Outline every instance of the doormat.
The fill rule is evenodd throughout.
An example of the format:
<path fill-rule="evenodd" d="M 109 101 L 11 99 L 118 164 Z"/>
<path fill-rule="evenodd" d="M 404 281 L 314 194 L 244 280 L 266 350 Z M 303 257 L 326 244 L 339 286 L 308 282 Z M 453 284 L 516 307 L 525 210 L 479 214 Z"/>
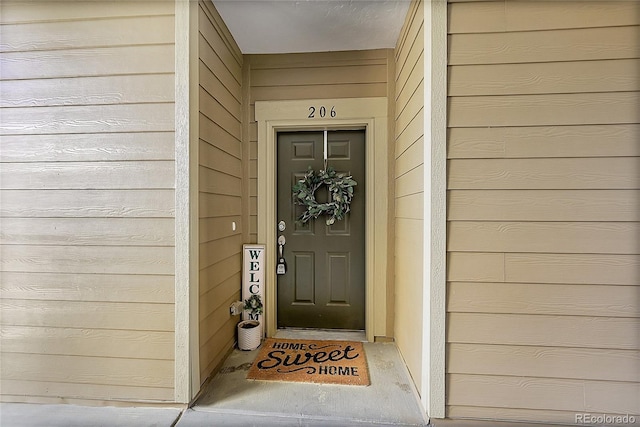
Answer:
<path fill-rule="evenodd" d="M 364 347 L 362 342 L 342 341 L 278 339 L 270 338 L 264 341 L 260 350 L 247 375 L 247 379 L 280 381 L 305 382 L 331 384 L 369 386 L 370 382 Z"/>

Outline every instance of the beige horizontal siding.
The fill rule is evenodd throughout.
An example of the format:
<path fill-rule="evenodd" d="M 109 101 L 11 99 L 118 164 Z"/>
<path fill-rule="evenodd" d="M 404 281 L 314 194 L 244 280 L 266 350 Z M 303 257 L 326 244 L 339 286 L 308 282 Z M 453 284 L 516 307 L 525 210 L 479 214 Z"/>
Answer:
<path fill-rule="evenodd" d="M 531 313 L 553 315 L 562 315 L 568 312 L 582 316 L 635 317 L 640 317 L 640 308 L 634 303 L 640 296 L 640 292 L 636 286 L 620 286 L 600 285 L 584 286 L 577 284 L 509 283 L 497 283 L 451 282 L 449 286 L 449 294 L 448 309 L 453 312 L 507 313 L 508 314 Z M 501 299 L 494 299 L 497 294 L 501 295 Z"/>
<path fill-rule="evenodd" d="M 174 6 L 166 2 L 139 2 L 135 1 L 119 3 L 111 2 L 99 2 L 92 3 L 78 2 L 73 1 L 60 1 L 55 3 L 47 2 L 37 2 L 7 1 L 2 3 L 3 24 L 36 23 L 55 21 L 67 21 L 102 20 L 106 17 L 120 17 L 127 18 L 142 17 L 152 15 L 174 15 Z"/>
<path fill-rule="evenodd" d="M 4 298 L 10 299 L 35 300 L 112 302 L 127 301 L 133 303 L 172 303 L 174 296 L 174 280 L 172 275 L 154 275 L 92 274 L 88 277 L 83 274 L 73 273 L 42 273 L 34 274 L 27 272 L 2 272 L 3 281 L 0 285 L 0 290 Z"/>
<path fill-rule="evenodd" d="M 200 56 L 199 71 L 201 74 L 209 72 L 216 75 L 217 79 L 208 81 L 204 80 L 201 82 L 204 86 L 205 90 L 209 90 L 211 94 L 214 92 L 222 99 L 227 99 L 226 105 L 234 105 L 229 96 L 236 98 L 236 101 L 242 101 L 238 98 L 238 94 L 241 90 L 241 84 L 236 77 L 226 66 L 224 62 L 215 54 L 214 47 L 210 43 L 216 43 L 215 37 L 213 40 L 207 39 L 203 34 L 199 34 L 199 52 Z M 224 86 L 225 90 L 208 89 L 208 87 L 212 88 Z"/>
<path fill-rule="evenodd" d="M 229 221 L 236 221 L 237 225 L 241 223 L 241 216 L 235 216 L 231 217 L 222 217 L 204 218 L 200 220 L 199 234 L 201 242 L 207 242 L 216 240 L 234 235 L 235 233 L 228 225 Z"/>
<path fill-rule="evenodd" d="M 201 243 L 200 260 L 201 268 L 207 268 L 225 259 L 229 256 L 234 255 L 240 256 L 242 245 L 242 241 L 241 236 L 235 235 L 214 241 Z"/>
<path fill-rule="evenodd" d="M 209 170 L 216 171 L 226 174 L 233 177 L 241 175 L 242 169 L 242 163 L 240 158 L 233 154 L 224 151 L 224 149 L 210 143 L 205 144 L 201 144 L 199 148 L 199 158 L 201 166 Z"/>
<path fill-rule="evenodd" d="M 621 59 L 619 60 L 608 60 L 594 61 L 586 68 L 579 63 L 573 62 L 530 63 L 512 64 L 474 65 L 452 67 L 449 74 L 450 85 L 449 94 L 453 96 L 503 95 L 526 94 L 615 92 L 640 90 L 640 82 L 637 77 L 640 73 L 640 59 Z"/>
<path fill-rule="evenodd" d="M 125 132 L 112 134 L 106 133 L 94 134 L 88 140 L 83 134 L 66 134 L 63 138 L 57 135 L 41 135 L 35 140 L 29 135 L 3 135 L 2 148 L 0 152 L 0 162 L 6 163 L 17 162 L 65 161 L 71 155 L 75 161 L 120 161 L 133 158 L 140 160 L 172 160 L 175 154 L 174 137 L 174 132 Z"/>
<path fill-rule="evenodd" d="M 636 124 L 640 111 L 640 92 L 605 92 L 601 93 L 587 93 L 535 95 L 456 97 L 449 98 L 449 127 L 514 126 L 580 125 L 587 124 Z"/>
<path fill-rule="evenodd" d="M 173 44 L 173 33 L 164 29 L 173 26 L 173 17 L 171 12 L 164 16 L 112 17 L 101 20 L 98 26 L 94 20 L 89 19 L 42 22 L 35 26 L 31 23 L 3 25 L 3 39 L 0 45 L 0 51 L 12 52 L 83 48 L 87 46 L 96 47 L 109 47 L 127 45 Z"/>
<path fill-rule="evenodd" d="M 29 326 L 3 326 L 1 330 L 3 335 L 3 347 L 6 352 L 18 352 L 34 354 L 40 353 L 43 349 L 47 349 L 48 353 L 54 355 L 97 357 L 107 357 L 131 359 L 152 359 L 173 360 L 174 354 L 173 336 L 172 332 L 156 331 L 141 331 L 106 329 L 50 328 L 44 328 Z"/>
<path fill-rule="evenodd" d="M 213 369 L 220 365 L 228 351 L 235 344 L 236 321 L 228 321 L 228 310 L 229 302 L 240 299 L 239 287 L 241 266 L 241 255 L 239 251 L 206 267 L 200 269 L 200 286 L 199 307 L 200 313 L 206 313 L 200 320 L 199 338 L 200 342 L 200 359 L 207 361 L 207 369 Z"/>
<path fill-rule="evenodd" d="M 81 356 L 72 356 L 2 353 L 2 367 L 5 378 L 9 380 L 68 382 L 81 384 L 128 385 L 147 387 L 158 387 L 171 388 L 173 381 L 173 375 L 159 377 L 156 371 L 164 371 L 172 374 L 173 361 L 161 360 L 144 360 L 113 358 L 98 359 Z M 56 366 L 57 369 L 42 369 L 42 365 Z M 111 375 L 105 376 L 100 374 L 101 369 L 109 371 Z"/>
<path fill-rule="evenodd" d="M 8 325 L 72 328 L 137 330 L 164 331 L 172 332 L 174 323 L 173 314 L 173 304 L 112 302 L 72 301 L 53 301 L 5 299 L 0 302 L 2 309 L 4 322 Z"/>
<path fill-rule="evenodd" d="M 49 162 L 35 163 L 16 163 L 4 165 L 0 173 L 0 179 L 3 183 L 3 188 L 24 190 L 29 189 L 133 189 L 142 188 L 171 189 L 174 184 L 174 161 L 127 161 L 125 162 L 62 162 L 53 164 Z M 79 175 L 83 179 L 78 179 Z"/>
<path fill-rule="evenodd" d="M 200 113 L 215 123 L 236 139 L 241 138 L 241 125 L 237 117 L 236 117 L 220 103 L 221 102 L 202 88 L 200 90 Z"/>
<path fill-rule="evenodd" d="M 337 84 L 326 85 L 322 84 L 318 85 L 310 85 L 288 86 L 252 87 L 251 94 L 251 99 L 252 103 L 261 100 L 288 100 L 292 99 L 345 98 L 380 97 L 385 97 L 387 88 L 385 83 L 351 83 L 343 84 L 335 83 Z"/>
<path fill-rule="evenodd" d="M 214 217 L 225 216 L 236 216 L 240 211 L 242 201 L 240 196 L 232 195 L 233 196 L 208 193 L 201 193 L 199 206 L 200 214 L 204 216 L 209 214 Z"/>
<path fill-rule="evenodd" d="M 173 44 L 160 45 L 111 47 L 27 52 L 9 52 L 3 53 L 0 59 L 3 69 L 3 79 L 14 80 L 48 78 L 53 74 L 60 78 L 67 78 L 112 75 L 174 73 L 174 48 Z"/>
<path fill-rule="evenodd" d="M 559 29 L 563 30 L 575 28 L 579 29 L 588 26 L 593 28 L 619 26 L 640 25 L 640 17 L 633 2 L 625 1 L 594 0 L 574 2 L 566 1 L 548 1 L 545 7 L 540 7 L 533 2 L 523 1 L 487 1 L 483 0 L 472 3 L 461 4 L 454 0 L 450 0 L 450 11 L 448 25 L 449 34 L 470 33 L 488 33 L 534 31 Z"/>
<path fill-rule="evenodd" d="M 542 347 L 596 348 L 618 350 L 640 350 L 637 318 L 619 318 L 588 316 L 524 314 L 480 313 L 449 313 L 447 338 L 449 343 L 458 343 L 500 345 L 517 345 Z M 515 357 L 511 362 L 516 365 L 521 362 Z M 505 402 L 506 407 L 510 402 Z"/>
<path fill-rule="evenodd" d="M 449 184 L 450 189 L 586 189 L 620 189 L 631 190 L 640 189 L 640 157 L 608 157 L 604 158 L 555 158 L 533 159 L 459 159 L 451 161 L 448 166 L 450 175 Z"/>
<path fill-rule="evenodd" d="M 201 345 L 200 353 L 202 358 L 206 360 L 210 360 L 210 366 L 220 366 L 224 361 L 227 353 L 221 352 L 220 349 L 224 348 L 228 349 L 233 347 L 236 341 L 235 335 L 236 333 L 236 326 L 235 322 L 225 322 L 215 333 L 213 336 Z"/>
<path fill-rule="evenodd" d="M 115 218 L 126 217 L 151 217 L 155 218 L 174 217 L 175 211 L 174 190 L 130 190 L 3 190 L 0 216 L 5 217 L 111 217 Z"/>
<path fill-rule="evenodd" d="M 205 115 L 201 111 L 199 123 L 200 133 L 209 135 L 209 138 L 216 141 L 216 148 L 217 148 L 239 159 L 242 152 L 241 147 L 237 145 L 237 137 L 231 134 L 213 120 Z"/>
<path fill-rule="evenodd" d="M 214 308 L 221 308 L 212 312 L 207 316 L 202 318 L 201 321 L 202 326 L 199 332 L 199 339 L 206 346 L 211 338 L 222 328 L 224 328 L 228 331 L 232 330 L 235 332 L 234 328 L 225 328 L 225 326 L 228 322 L 232 327 L 238 322 L 229 321 L 229 305 L 234 301 L 239 299 L 237 286 L 235 290 L 230 292 L 230 296 L 228 296 L 224 299 L 218 300 Z M 230 350 L 230 348 L 225 349 L 219 349 L 223 355 Z M 236 286 L 239 280 L 239 276 L 232 278 Z M 234 338 L 233 335 L 227 338 Z"/>
<path fill-rule="evenodd" d="M 636 286 L 640 277 L 640 255 L 586 254 L 582 253 L 574 254 L 550 253 L 496 253 L 454 252 L 450 251 L 448 258 L 450 267 L 449 280 L 453 281 L 494 282 L 553 283 L 608 284 Z"/>
<path fill-rule="evenodd" d="M 145 387 L 97 384 L 83 384 L 63 382 L 28 381 L 3 379 L 3 395 L 9 401 L 16 401 L 20 402 L 26 400 L 39 403 L 44 400 L 49 403 L 60 403 L 60 396 L 66 396 L 66 399 L 79 399 L 90 402 L 97 400 L 102 401 L 112 400 L 116 392 L 120 399 L 127 401 L 171 401 L 174 397 L 174 388 Z"/>
<path fill-rule="evenodd" d="M 636 124 L 625 124 L 621 125 L 606 124 L 602 125 L 594 125 L 519 127 L 449 128 L 448 145 L 448 155 L 449 159 L 460 158 L 520 158 L 575 157 L 579 158 L 590 157 L 636 157 L 640 156 L 640 125 Z"/>
<path fill-rule="evenodd" d="M 394 137 L 393 141 L 394 163 L 393 169 L 395 238 L 394 277 L 395 308 L 394 315 L 394 338 L 418 389 L 421 389 L 421 380 L 424 363 L 421 343 L 422 307 L 423 263 L 424 259 L 423 248 L 424 210 L 422 205 L 424 192 L 424 64 L 424 2 L 416 1 L 411 4 L 405 22 L 394 51 L 395 69 L 395 91 L 393 95 L 394 109 Z"/>
<path fill-rule="evenodd" d="M 326 84 L 326 71 L 320 68 L 299 67 L 301 68 L 286 68 L 286 73 L 281 72 L 284 70 L 277 68 L 269 68 L 256 70 L 252 75 L 252 86 L 255 88 L 259 87 L 280 86 L 309 86 Z M 387 75 L 386 63 L 382 62 L 374 65 L 353 65 L 337 67 L 337 72 L 332 84 L 351 84 L 358 83 L 362 80 L 372 83 L 386 83 Z"/>
<path fill-rule="evenodd" d="M 174 230 L 170 227 L 172 220 L 168 218 L 149 219 L 145 218 L 3 218 L 3 228 L 0 232 L 0 239 L 4 244 L 19 245 L 58 245 L 62 246 L 87 245 L 94 245 L 97 240 L 104 246 L 110 245 L 121 246 L 173 246 L 174 236 Z"/>
<path fill-rule="evenodd" d="M 638 58 L 638 47 L 629 41 L 640 39 L 640 27 L 636 26 L 616 26 L 597 28 L 585 28 L 522 32 L 455 34 L 449 36 L 449 65 L 494 64 L 529 63 L 571 61 L 587 61 Z"/>
<path fill-rule="evenodd" d="M 242 92 L 241 88 L 243 59 L 240 51 L 211 2 L 199 2 L 198 15 L 199 41 L 200 129 L 198 184 L 199 190 L 199 341 L 200 379 L 204 382 L 218 367 L 235 342 L 235 326 L 239 318 L 230 316 L 228 305 L 240 298 L 240 283 L 242 236 L 244 232 L 243 215 L 243 198 L 247 197 L 244 187 L 242 135 Z M 232 222 L 236 223 L 236 229 L 232 230 Z"/>
<path fill-rule="evenodd" d="M 637 383 L 606 381 L 589 381 L 583 380 L 510 377 L 473 375 L 465 375 L 451 374 L 446 381 L 450 392 L 455 396 L 450 399 L 455 404 L 462 402 L 481 407 L 511 407 L 509 405 L 523 409 L 541 409 L 555 411 L 561 410 L 570 411 L 577 407 L 596 408 L 606 408 L 606 414 L 632 414 L 637 412 L 637 397 L 639 390 Z M 574 415 L 571 419 L 576 420 Z M 504 402 L 514 402 L 508 404 Z"/>
<path fill-rule="evenodd" d="M 417 193 L 395 198 L 395 215 L 396 219 L 402 218 L 407 219 L 423 219 L 424 209 L 424 192 L 417 192 Z"/>
<path fill-rule="evenodd" d="M 454 220 L 540 221 L 640 221 L 640 190 L 537 190 L 529 189 L 525 192 L 517 189 L 503 190 L 479 190 L 458 190 L 449 192 L 449 219 Z"/>
<path fill-rule="evenodd" d="M 155 74 L 153 75 L 140 75 L 81 77 L 61 79 L 57 85 L 53 86 L 46 80 L 35 80 L 26 86 L 22 80 L 5 81 L 0 89 L 1 96 L 0 107 L 30 107 L 41 106 L 46 107 L 70 105 L 105 104 L 122 103 L 149 103 L 170 102 L 174 100 L 174 94 L 165 88 L 173 84 L 173 74 Z M 60 92 L 64 93 L 61 97 Z"/>
<path fill-rule="evenodd" d="M 448 146 L 448 194 L 447 417 L 574 424 L 576 413 L 637 414 L 640 397 L 640 243 L 640 154 L 639 135 L 640 8 L 636 2 L 526 2 L 502 0 L 449 3 Z"/>
<path fill-rule="evenodd" d="M 557 253 L 628 254 L 640 254 L 640 224 L 636 222 L 511 222 L 456 221 L 450 224 L 448 245 L 450 250 L 456 252 L 539 252 L 543 253 L 553 251 Z M 637 239 L 629 239 L 634 235 Z M 530 236 L 537 236 L 533 240 Z"/>
<path fill-rule="evenodd" d="M 0 23 L 2 80 L 0 94 L 2 144 L 0 174 L 3 204 L 0 208 L 2 345 L 1 362 L 2 400 L 57 403 L 73 399 L 88 401 L 125 401 L 170 402 L 174 400 L 174 209 L 174 6 L 165 2 L 3 2 Z"/>
<path fill-rule="evenodd" d="M 283 54 L 247 55 L 251 59 L 252 67 L 259 69 L 282 68 L 317 68 L 314 64 L 316 61 L 327 67 L 338 67 L 356 65 L 376 65 L 385 64 L 387 60 L 385 55 L 382 50 L 365 50 L 361 51 L 331 52 L 322 52 Z"/>
<path fill-rule="evenodd" d="M 421 133 L 424 126 L 424 109 L 420 109 L 411 119 L 399 134 L 406 134 L 407 138 L 401 138 L 398 140 L 395 148 L 396 158 L 400 159 L 407 149 L 424 137 Z"/>
<path fill-rule="evenodd" d="M 172 247 L 166 247 L 148 246 L 143 248 L 126 246 L 82 246 L 26 245 L 4 245 L 0 247 L 3 256 L 0 264 L 5 271 L 44 273 L 60 272 L 65 273 L 92 273 L 131 274 L 173 274 L 174 258 L 174 251 Z"/>
<path fill-rule="evenodd" d="M 8 135 L 25 134 L 38 135 L 42 134 L 97 133 L 122 131 L 124 132 L 173 131 L 174 123 L 172 117 L 174 108 L 172 103 L 160 103 L 156 104 L 133 104 L 111 105 L 35 107 L 31 108 L 8 108 L 3 111 L 3 130 Z M 101 121 L 94 118 L 100 117 Z"/>
<path fill-rule="evenodd" d="M 504 346 L 473 344 L 452 344 L 447 345 L 452 356 L 449 360 L 449 369 L 452 374 L 498 375 L 505 376 L 562 378 L 573 379 L 602 380 L 612 380 L 624 382 L 640 380 L 640 373 L 637 369 L 637 360 L 640 356 L 640 352 L 636 350 L 616 350 L 585 348 L 561 348 L 557 347 L 539 348 L 527 346 Z M 509 362 L 517 357 L 522 363 L 516 365 Z M 473 355 L 473 358 L 463 356 L 466 354 Z"/>

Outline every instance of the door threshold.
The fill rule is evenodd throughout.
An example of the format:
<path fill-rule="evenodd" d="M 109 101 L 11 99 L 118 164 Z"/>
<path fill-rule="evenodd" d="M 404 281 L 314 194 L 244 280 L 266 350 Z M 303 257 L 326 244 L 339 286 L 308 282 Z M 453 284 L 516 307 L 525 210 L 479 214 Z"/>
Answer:
<path fill-rule="evenodd" d="M 348 330 L 326 329 L 314 329 L 292 328 L 282 328 L 277 330 L 276 334 L 274 336 L 275 338 L 294 339 L 321 340 L 361 341 L 362 342 L 367 342 L 366 335 L 364 330 Z"/>

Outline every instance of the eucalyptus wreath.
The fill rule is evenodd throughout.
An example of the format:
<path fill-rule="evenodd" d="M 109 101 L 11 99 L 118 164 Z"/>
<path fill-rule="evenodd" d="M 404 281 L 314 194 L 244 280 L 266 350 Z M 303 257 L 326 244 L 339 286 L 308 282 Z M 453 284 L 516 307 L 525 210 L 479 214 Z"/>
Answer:
<path fill-rule="evenodd" d="M 358 185 L 352 176 L 337 172 L 331 167 L 315 172 L 310 166 L 303 179 L 299 180 L 292 188 L 295 204 L 306 206 L 306 210 L 298 218 L 298 222 L 302 224 L 307 222 L 312 218 L 316 219 L 321 215 L 327 215 L 330 217 L 326 221 L 326 225 L 332 225 L 337 220 L 342 220 L 349 211 L 354 192 L 354 186 Z M 315 192 L 323 185 L 328 186 L 330 197 L 330 201 L 326 203 L 317 203 L 315 196 Z"/>
<path fill-rule="evenodd" d="M 244 300 L 244 309 L 249 311 L 253 314 L 263 314 L 263 306 L 260 295 L 256 294 L 252 294 L 249 298 Z"/>

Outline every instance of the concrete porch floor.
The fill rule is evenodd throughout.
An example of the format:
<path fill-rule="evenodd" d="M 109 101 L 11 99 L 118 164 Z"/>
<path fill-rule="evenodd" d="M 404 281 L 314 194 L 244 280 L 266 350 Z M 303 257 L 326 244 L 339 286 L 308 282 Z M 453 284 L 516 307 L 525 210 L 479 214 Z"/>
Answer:
<path fill-rule="evenodd" d="M 391 343 L 365 343 L 365 351 L 370 373 L 371 385 L 367 387 L 249 380 L 245 378 L 248 370 L 258 351 L 244 351 L 236 350 L 228 357 L 220 371 L 208 385 L 194 406 L 183 413 L 176 427 L 189 427 L 207 425 L 236 426 L 392 426 L 426 426 L 429 422 L 420 407 L 417 395 L 395 344 Z M 335 339 L 364 341 L 364 334 L 356 332 L 293 331 L 281 330 L 276 336 L 282 338 Z"/>

